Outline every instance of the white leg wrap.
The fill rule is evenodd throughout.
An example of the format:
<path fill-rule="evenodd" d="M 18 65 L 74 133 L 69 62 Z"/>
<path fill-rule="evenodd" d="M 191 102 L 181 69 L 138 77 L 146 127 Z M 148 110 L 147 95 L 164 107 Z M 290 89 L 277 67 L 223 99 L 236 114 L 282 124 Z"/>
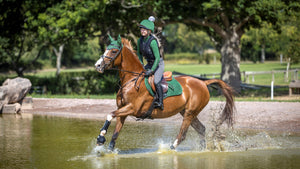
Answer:
<path fill-rule="evenodd" d="M 113 119 L 112 115 L 108 114 L 110 115 L 107 115 L 107 120 L 110 121 Z"/>
<path fill-rule="evenodd" d="M 106 134 L 106 130 L 102 130 L 100 133 L 101 136 L 104 136 Z"/>
<path fill-rule="evenodd" d="M 173 144 L 173 146 L 175 149 L 178 145 L 178 139 L 176 139 Z"/>

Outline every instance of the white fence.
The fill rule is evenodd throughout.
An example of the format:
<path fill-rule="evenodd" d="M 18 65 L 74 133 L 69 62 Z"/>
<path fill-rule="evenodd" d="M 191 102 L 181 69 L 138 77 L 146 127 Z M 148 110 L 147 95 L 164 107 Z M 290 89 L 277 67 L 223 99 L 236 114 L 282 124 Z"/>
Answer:
<path fill-rule="evenodd" d="M 283 70 L 263 71 L 245 71 L 241 72 L 241 77 L 243 80 L 243 82 L 248 83 L 250 82 L 250 77 L 253 83 L 254 81 L 255 83 L 255 75 L 268 74 L 272 74 L 272 80 L 274 83 L 275 79 L 275 74 L 280 73 L 282 73 L 284 77 L 285 82 L 288 82 L 289 80 L 289 72 L 290 74 L 291 72 L 291 80 L 298 80 L 298 69 L 291 69 L 293 70 L 285 71 L 287 70 Z M 204 77 L 204 78 L 208 77 L 215 78 L 220 78 L 221 74 L 219 73 L 213 73 L 209 74 L 201 74 L 200 77 Z"/>
<path fill-rule="evenodd" d="M 298 80 L 298 69 L 292 69 L 294 70 L 285 71 L 287 70 L 275 71 L 267 71 L 253 72 L 249 72 L 251 71 L 247 72 L 245 71 L 240 74 L 242 74 L 244 78 L 244 82 L 248 83 L 250 82 L 249 79 L 251 75 L 252 79 L 252 82 L 256 81 L 255 80 L 255 75 L 268 74 L 272 74 L 272 80 L 274 83 L 275 79 L 275 74 L 278 73 L 283 73 L 284 77 L 284 81 L 287 82 L 288 82 L 289 78 L 289 73 L 291 73 L 292 74 L 291 79 L 292 80 Z"/>

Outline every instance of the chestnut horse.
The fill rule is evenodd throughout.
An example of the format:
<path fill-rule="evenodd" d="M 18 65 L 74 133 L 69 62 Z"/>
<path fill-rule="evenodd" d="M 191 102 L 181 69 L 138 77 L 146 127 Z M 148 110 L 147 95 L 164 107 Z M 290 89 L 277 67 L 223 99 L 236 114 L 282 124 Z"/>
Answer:
<path fill-rule="evenodd" d="M 114 150 L 115 142 L 123 126 L 127 116 L 134 116 L 138 118 L 143 117 L 148 110 L 154 98 L 148 91 L 146 88 L 145 83 L 143 83 L 145 70 L 128 40 L 120 37 L 116 40 L 109 37 L 111 41 L 105 52 L 95 64 L 96 70 L 101 73 L 108 69 L 115 67 L 119 70 L 119 74 L 121 86 L 117 95 L 116 101 L 118 109 L 108 114 L 107 119 L 97 138 L 97 145 L 103 145 L 106 140 L 104 136 L 113 118 L 116 118 L 116 126 L 111 141 L 109 145 L 109 149 Z M 158 109 L 154 109 L 151 115 L 152 119 L 159 118 L 166 118 L 179 113 L 183 116 L 183 121 L 179 133 L 170 148 L 174 149 L 185 139 L 187 131 L 190 125 L 197 131 L 201 138 L 203 143 L 205 143 L 205 126 L 201 123 L 197 117 L 203 108 L 208 104 L 210 96 L 207 85 L 215 83 L 221 88 L 222 92 L 226 99 L 226 104 L 218 122 L 219 127 L 225 120 L 231 126 L 233 122 L 234 106 L 234 102 L 231 88 L 226 83 L 221 80 L 215 79 L 203 81 L 189 76 L 179 76 L 174 78 L 182 85 L 182 95 L 168 97 L 164 99 L 164 110 Z"/>

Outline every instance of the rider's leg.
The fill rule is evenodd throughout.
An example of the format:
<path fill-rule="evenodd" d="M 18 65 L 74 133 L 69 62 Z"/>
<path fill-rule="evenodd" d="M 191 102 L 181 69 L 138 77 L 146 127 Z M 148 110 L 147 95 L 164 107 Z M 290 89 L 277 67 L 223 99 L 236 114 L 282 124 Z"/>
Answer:
<path fill-rule="evenodd" d="M 164 67 L 164 62 L 162 58 L 161 58 L 158 66 L 155 72 L 154 77 L 154 82 L 156 90 L 158 97 L 159 98 L 155 101 L 154 106 L 155 108 L 159 108 L 163 110 L 164 109 L 163 104 L 163 90 L 161 85 L 161 81 L 163 77 Z"/>
<path fill-rule="evenodd" d="M 155 84 L 157 94 L 158 98 L 156 102 L 154 103 L 154 107 L 156 108 L 160 108 L 162 110 L 164 109 L 163 102 L 163 90 L 161 84 L 161 82 L 157 83 L 159 84 Z"/>

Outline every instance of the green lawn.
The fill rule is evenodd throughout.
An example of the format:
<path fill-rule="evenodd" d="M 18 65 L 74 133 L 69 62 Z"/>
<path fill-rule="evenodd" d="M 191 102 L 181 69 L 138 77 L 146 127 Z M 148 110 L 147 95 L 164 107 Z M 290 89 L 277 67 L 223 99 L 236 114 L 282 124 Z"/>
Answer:
<path fill-rule="evenodd" d="M 204 64 L 168 64 L 168 62 L 165 62 L 165 70 L 168 71 L 174 71 L 183 72 L 183 73 L 196 75 L 203 74 L 216 73 L 220 73 L 221 71 L 221 64 L 208 64 L 210 65 Z M 280 64 L 279 62 L 275 62 L 255 63 L 257 64 L 249 63 L 244 63 L 242 62 L 240 66 L 240 70 L 241 72 L 246 71 L 263 71 L 282 70 L 286 70 L 287 64 L 287 63 Z M 298 64 L 293 65 L 289 68 L 296 69 L 300 69 L 300 63 Z"/>
<path fill-rule="evenodd" d="M 165 66 L 165 70 L 168 71 L 175 71 L 187 74 L 194 75 L 208 74 L 215 73 L 220 73 L 221 71 L 221 64 L 209 64 L 211 65 L 203 64 L 168 64 L 168 62 L 166 62 Z M 266 71 L 271 71 L 286 70 L 287 64 L 285 63 L 281 64 L 278 62 L 267 62 L 263 63 L 255 63 L 257 64 L 249 63 L 241 63 L 240 68 L 240 72 L 247 71 L 255 72 Z M 253 79 L 252 75 L 249 76 L 249 81 L 242 76 L 242 81 L 246 80 L 245 82 L 252 84 L 267 85 L 271 85 L 272 78 L 272 74 L 263 74 L 259 75 L 255 75 Z M 289 73 L 289 80 L 285 82 L 284 73 L 276 73 L 274 74 L 275 82 L 274 80 L 274 85 L 287 85 L 291 82 L 290 81 L 294 79 L 294 73 Z M 289 68 L 294 69 L 298 69 L 300 70 L 300 62 L 299 64 L 293 65 Z M 300 72 L 298 74 L 298 79 L 300 79 Z M 206 77 L 213 78 L 212 76 L 208 76 Z M 216 79 L 220 76 L 215 76 Z"/>

